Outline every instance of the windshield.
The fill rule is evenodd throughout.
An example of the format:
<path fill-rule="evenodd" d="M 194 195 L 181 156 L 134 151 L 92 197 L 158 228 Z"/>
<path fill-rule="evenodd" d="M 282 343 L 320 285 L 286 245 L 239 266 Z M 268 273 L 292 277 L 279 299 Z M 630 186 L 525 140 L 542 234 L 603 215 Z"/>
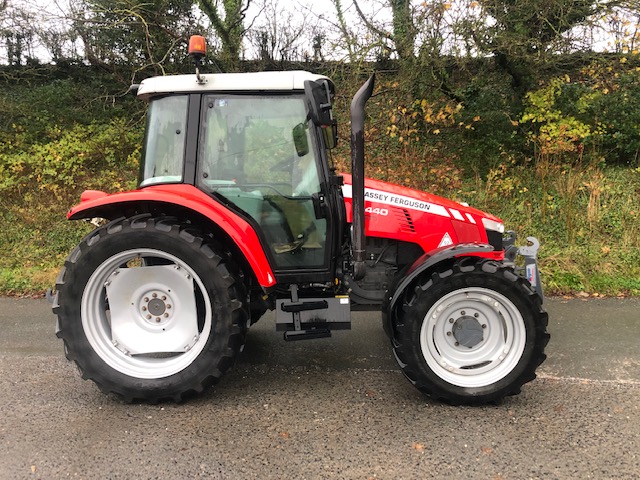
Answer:
<path fill-rule="evenodd" d="M 140 186 L 162 183 L 174 183 L 182 181 L 183 175 L 188 97 L 184 95 L 153 99 L 150 103 L 147 114 L 147 123 L 141 168 Z"/>

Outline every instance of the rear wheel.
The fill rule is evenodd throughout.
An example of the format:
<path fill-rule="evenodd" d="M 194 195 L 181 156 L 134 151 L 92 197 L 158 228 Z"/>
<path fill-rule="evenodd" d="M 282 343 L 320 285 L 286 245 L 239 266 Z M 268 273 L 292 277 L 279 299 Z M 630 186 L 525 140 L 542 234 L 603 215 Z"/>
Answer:
<path fill-rule="evenodd" d="M 58 316 L 58 336 L 64 340 L 67 356 L 77 364 L 84 378 L 93 380 L 103 391 L 116 393 L 130 401 L 137 399 L 155 402 L 164 399 L 180 401 L 189 394 L 199 392 L 217 381 L 232 364 L 243 343 L 247 324 L 247 312 L 243 303 L 244 291 L 239 272 L 221 248 L 192 226 L 167 217 L 155 218 L 146 215 L 115 221 L 90 233 L 70 255 L 57 281 L 57 294 L 54 311 Z"/>
<path fill-rule="evenodd" d="M 405 300 L 395 325 L 394 350 L 405 375 L 423 392 L 435 398 L 454 404 L 479 404 L 498 401 L 507 396 L 519 393 L 522 385 L 534 379 L 536 369 L 545 359 L 544 349 L 549 339 L 546 329 L 549 318 L 542 308 L 540 299 L 525 280 L 500 263 L 472 258 L 464 258 L 454 263 L 452 267 L 420 278 Z"/>

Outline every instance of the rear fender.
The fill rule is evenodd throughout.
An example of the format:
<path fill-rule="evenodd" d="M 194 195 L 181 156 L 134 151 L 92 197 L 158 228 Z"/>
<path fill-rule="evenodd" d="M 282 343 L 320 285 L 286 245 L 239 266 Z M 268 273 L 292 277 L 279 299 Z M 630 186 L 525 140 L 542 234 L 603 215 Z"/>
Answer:
<path fill-rule="evenodd" d="M 275 277 L 256 232 L 248 222 L 203 192 L 190 185 L 177 184 L 173 185 L 152 186 L 139 190 L 109 195 L 99 191 L 88 191 L 83 193 L 80 204 L 70 209 L 66 217 L 71 220 L 100 217 L 111 220 L 125 215 L 129 216 L 137 213 L 160 212 L 171 214 L 188 211 L 189 216 L 202 218 L 224 232 L 235 246 L 244 256 L 248 265 L 252 269 L 259 284 L 264 288 L 273 287 L 276 283 Z"/>
<path fill-rule="evenodd" d="M 394 317 L 394 313 L 404 292 L 412 285 L 415 279 L 423 273 L 434 268 L 441 263 L 459 256 L 471 256 L 486 257 L 486 254 L 492 252 L 494 249 L 490 244 L 460 244 L 443 247 L 423 254 L 414 263 L 398 274 L 389 289 L 382 306 L 383 326 L 387 335 L 392 339 L 392 321 Z"/>

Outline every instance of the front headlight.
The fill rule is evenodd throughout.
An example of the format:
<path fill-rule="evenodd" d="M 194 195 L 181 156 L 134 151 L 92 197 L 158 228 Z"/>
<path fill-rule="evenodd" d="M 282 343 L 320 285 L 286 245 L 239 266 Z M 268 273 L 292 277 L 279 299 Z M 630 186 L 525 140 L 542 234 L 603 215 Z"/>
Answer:
<path fill-rule="evenodd" d="M 500 233 L 504 233 L 505 229 L 504 228 L 504 224 L 487 218 L 482 218 L 482 222 L 485 229 L 493 231 L 496 231 Z"/>

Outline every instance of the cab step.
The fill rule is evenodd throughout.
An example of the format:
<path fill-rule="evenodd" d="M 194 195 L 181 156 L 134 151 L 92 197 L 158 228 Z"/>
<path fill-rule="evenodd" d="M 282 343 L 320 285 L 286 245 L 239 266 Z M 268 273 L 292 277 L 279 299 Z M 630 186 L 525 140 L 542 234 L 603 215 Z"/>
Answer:
<path fill-rule="evenodd" d="M 325 338 L 331 336 L 331 330 L 345 330 L 351 328 L 350 307 L 350 300 L 348 296 L 318 297 L 299 297 L 297 288 L 294 284 L 291 288 L 291 298 L 276 299 L 276 331 L 285 331 L 285 340 L 293 340 L 313 338 Z"/>
<path fill-rule="evenodd" d="M 309 330 L 289 331 L 285 331 L 283 335 L 285 341 L 292 341 L 305 340 L 325 338 L 330 338 L 332 335 L 330 330 L 326 328 L 317 328 Z"/>

